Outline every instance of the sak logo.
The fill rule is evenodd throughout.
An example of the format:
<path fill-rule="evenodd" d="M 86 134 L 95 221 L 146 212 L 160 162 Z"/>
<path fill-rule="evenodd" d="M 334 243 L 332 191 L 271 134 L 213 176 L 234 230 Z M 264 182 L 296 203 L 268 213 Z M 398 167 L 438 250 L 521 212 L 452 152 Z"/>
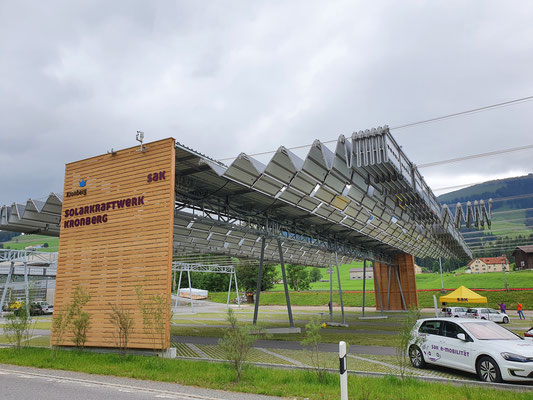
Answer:
<path fill-rule="evenodd" d="M 85 179 L 81 178 L 78 182 L 80 188 L 82 188 L 83 189 L 78 189 L 74 191 L 66 192 L 66 197 L 71 197 L 83 195 L 86 196 L 87 194 L 87 190 L 86 186 L 87 182 L 87 179 Z"/>
<path fill-rule="evenodd" d="M 153 181 L 154 182 L 155 182 L 167 179 L 166 178 L 165 173 L 167 172 L 165 171 L 158 171 L 160 172 L 151 173 L 147 175 L 147 182 L 149 183 Z"/>

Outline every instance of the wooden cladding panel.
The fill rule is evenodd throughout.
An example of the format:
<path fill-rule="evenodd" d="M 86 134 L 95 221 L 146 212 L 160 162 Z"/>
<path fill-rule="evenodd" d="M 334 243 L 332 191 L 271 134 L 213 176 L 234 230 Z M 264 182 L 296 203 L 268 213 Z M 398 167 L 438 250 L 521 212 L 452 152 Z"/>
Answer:
<path fill-rule="evenodd" d="M 164 328 L 164 344 L 154 343 L 153 337 L 144 328 L 135 288 L 143 288 L 145 297 L 162 294 L 170 305 L 172 248 L 173 236 L 175 162 L 175 142 L 173 138 L 145 144 L 146 152 L 141 152 L 139 146 L 67 164 L 65 171 L 65 181 L 54 308 L 54 317 L 66 310 L 78 285 L 87 290 L 92 298 L 83 309 L 91 314 L 91 322 L 86 346 L 103 347 L 117 347 L 118 331 L 110 320 L 111 303 L 117 305 L 130 312 L 134 319 L 133 333 L 129 338 L 128 348 L 168 348 L 170 344 L 170 327 L 168 318 Z M 66 335 L 65 345 L 73 345 L 71 333 Z M 148 175 L 158 173 L 157 181 L 148 182 Z M 91 218 L 101 216 L 101 223 L 94 223 Z M 70 226 L 69 221 L 79 221 L 79 226 Z M 80 180 L 86 180 L 85 187 L 80 187 Z M 86 188 L 86 195 L 75 193 Z M 159 179 L 159 173 L 164 171 L 164 179 Z M 90 224 L 80 225 L 83 218 L 85 223 L 90 219 Z M 130 199 L 129 204 L 125 201 L 120 205 L 118 201 Z M 56 344 L 56 338 L 52 335 L 51 342 Z"/>
<path fill-rule="evenodd" d="M 379 284 L 381 299 L 384 310 L 400 310 L 404 309 L 401 297 L 402 292 L 407 308 L 418 307 L 418 300 L 414 267 L 414 257 L 406 253 L 401 253 L 396 256 L 395 262 L 398 267 L 398 271 L 401 285 L 401 293 L 395 268 L 377 262 L 375 263 L 374 280 Z M 376 309 L 379 310 L 380 306 L 377 290 L 375 293 Z M 389 280 L 389 268 L 390 270 L 390 283 Z M 390 298 L 389 295 L 389 284 L 390 286 Z"/>

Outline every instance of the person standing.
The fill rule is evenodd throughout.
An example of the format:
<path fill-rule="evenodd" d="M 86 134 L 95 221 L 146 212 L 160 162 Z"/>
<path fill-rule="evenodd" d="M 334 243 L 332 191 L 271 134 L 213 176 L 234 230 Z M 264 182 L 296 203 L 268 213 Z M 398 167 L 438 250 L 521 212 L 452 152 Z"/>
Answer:
<path fill-rule="evenodd" d="M 502 313 L 506 313 L 506 305 L 503 301 L 502 303 L 498 304 L 500 308 L 500 310 Z"/>
<path fill-rule="evenodd" d="M 522 304 L 518 302 L 517 305 L 517 311 L 519 316 L 521 320 L 524 319 L 525 321 L 525 317 L 523 313 L 523 308 Z"/>

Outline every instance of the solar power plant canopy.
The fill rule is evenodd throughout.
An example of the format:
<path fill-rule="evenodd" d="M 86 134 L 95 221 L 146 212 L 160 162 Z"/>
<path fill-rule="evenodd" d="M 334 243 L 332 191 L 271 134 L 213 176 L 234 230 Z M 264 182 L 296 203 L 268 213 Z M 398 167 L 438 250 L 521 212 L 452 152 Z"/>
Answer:
<path fill-rule="evenodd" d="M 281 146 L 266 165 L 242 152 L 228 167 L 180 144 L 176 147 L 176 204 L 175 249 L 200 251 L 214 245 L 216 249 L 232 255 L 257 257 L 260 250 L 259 237 L 264 235 L 268 238 L 265 259 L 279 259 L 274 241 L 282 237 L 285 262 L 309 265 L 324 265 L 334 251 L 346 261 L 354 257 L 390 261 L 396 252 L 404 252 L 422 257 L 448 257 L 469 258 L 471 254 L 462 237 L 454 226 L 449 211 L 442 208 L 414 165 L 410 162 L 385 127 L 352 134 L 351 141 L 340 135 L 334 152 L 317 140 L 311 147 L 306 158 L 302 159 Z M 185 213 L 180 210 L 195 210 L 195 217 Z"/>
<path fill-rule="evenodd" d="M 304 160 L 281 146 L 266 165 L 243 152 L 228 166 L 176 142 L 176 203 L 174 229 L 174 254 L 192 253 L 221 254 L 242 258 L 259 259 L 262 237 L 265 241 L 264 260 L 279 262 L 281 251 L 286 263 L 316 266 L 329 265 L 334 254 L 344 263 L 357 259 L 369 259 L 391 264 L 396 253 L 403 252 L 422 257 L 441 257 L 471 258 L 471 253 L 453 222 L 453 217 L 447 208 L 442 208 L 416 168 L 407 158 L 386 127 L 354 133 L 350 139 L 340 135 L 334 151 L 316 140 Z M 53 194 L 44 202 L 29 200 L 26 205 L 15 204 L 0 208 L 0 229 L 58 235 L 61 212 L 61 196 Z M 276 243 L 281 240 L 281 250 Z"/>

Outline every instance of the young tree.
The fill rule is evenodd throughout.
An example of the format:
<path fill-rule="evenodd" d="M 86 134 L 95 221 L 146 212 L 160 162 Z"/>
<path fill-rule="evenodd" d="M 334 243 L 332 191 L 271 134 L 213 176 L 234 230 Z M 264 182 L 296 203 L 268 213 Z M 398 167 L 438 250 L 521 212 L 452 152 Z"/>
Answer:
<path fill-rule="evenodd" d="M 396 355 L 399 367 L 400 367 L 400 374 L 402 379 L 404 378 L 407 367 L 410 361 L 409 360 L 408 346 L 412 344 L 416 346 L 420 346 L 421 339 L 412 331 L 415 324 L 420 317 L 420 311 L 415 308 L 410 308 L 405 317 L 396 337 L 395 344 Z"/>
<path fill-rule="evenodd" d="M 321 359 L 319 349 L 319 345 L 321 341 L 320 329 L 325 326 L 325 323 L 320 322 L 318 318 L 314 317 L 309 323 L 305 325 L 305 339 L 301 342 L 302 346 L 307 347 L 309 351 L 309 355 L 311 364 L 315 370 L 316 375 L 319 382 L 323 382 L 327 375 L 327 371 Z"/>
<path fill-rule="evenodd" d="M 305 266 L 298 265 L 294 265 L 290 264 L 287 267 L 287 283 L 292 289 L 296 291 L 307 290 L 310 288 L 310 279 L 309 274 Z"/>
<path fill-rule="evenodd" d="M 91 297 L 87 291 L 79 284 L 75 289 L 72 302 L 69 306 L 67 311 L 68 319 L 71 323 L 73 337 L 74 335 L 73 341 L 77 348 L 82 349 L 84 346 L 87 339 L 87 333 L 90 327 L 90 314 L 84 308 L 89 301 Z"/>
<path fill-rule="evenodd" d="M 135 288 L 138 304 L 143 317 L 143 329 L 147 335 L 151 336 L 153 344 L 154 351 L 163 350 L 165 343 L 166 327 L 171 318 L 170 305 L 166 296 L 162 294 L 145 297 L 143 288 L 139 286 Z"/>
<path fill-rule="evenodd" d="M 115 326 L 118 332 L 118 344 L 123 356 L 127 355 L 126 354 L 129 338 L 133 330 L 134 324 L 134 320 L 129 311 L 125 309 L 123 305 L 111 304 L 110 302 L 111 311 L 109 314 L 109 319 Z"/>
<path fill-rule="evenodd" d="M 29 331 L 31 324 L 31 317 L 24 303 L 20 308 L 11 313 L 6 316 L 6 323 L 3 328 L 9 342 L 15 345 L 16 349 L 20 349 L 24 340 L 25 342 L 29 337 Z"/>
<path fill-rule="evenodd" d="M 9 305 L 8 310 L 13 311 L 6 316 L 6 323 L 4 327 L 4 332 L 9 342 L 14 344 L 17 349 L 21 348 L 23 342 L 26 342 L 29 338 L 29 333 L 32 323 L 31 315 L 30 311 L 34 296 L 34 289 L 32 285 L 28 288 L 28 296 L 25 302 L 13 301 L 13 292 L 11 289 L 8 293 L 8 303 Z"/>
<path fill-rule="evenodd" d="M 70 322 L 66 313 L 58 311 L 56 311 L 53 319 L 52 330 L 53 336 L 55 343 L 52 344 L 54 351 L 54 355 L 55 355 L 57 347 L 63 345 L 65 339 L 65 335 L 69 328 Z"/>
<path fill-rule="evenodd" d="M 251 330 L 254 329 L 250 326 L 243 326 L 238 324 L 237 318 L 232 308 L 229 307 L 226 318 L 230 325 L 230 327 L 226 330 L 223 338 L 219 340 L 219 345 L 224 353 L 227 360 L 231 361 L 231 363 L 236 372 L 236 382 L 240 381 L 244 363 L 251 348 L 258 338 L 257 335 L 252 334 Z"/>

